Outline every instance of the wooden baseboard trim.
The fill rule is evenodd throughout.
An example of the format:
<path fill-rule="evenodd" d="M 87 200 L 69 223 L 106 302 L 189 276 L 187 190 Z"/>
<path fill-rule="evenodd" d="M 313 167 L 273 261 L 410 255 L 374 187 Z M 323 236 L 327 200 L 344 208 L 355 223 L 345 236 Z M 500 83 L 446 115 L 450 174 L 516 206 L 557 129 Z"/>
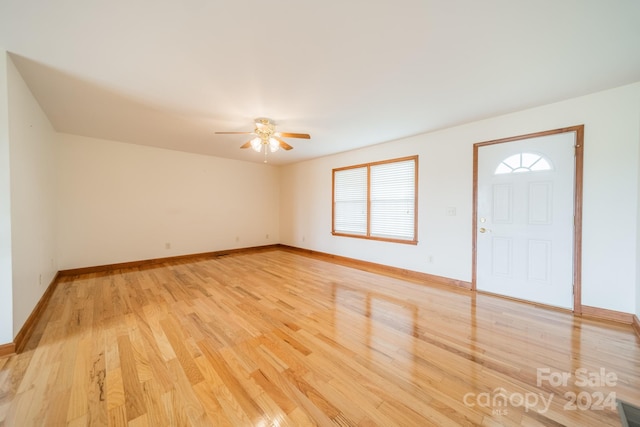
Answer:
<path fill-rule="evenodd" d="M 20 353 L 24 348 L 28 342 L 31 336 L 56 288 L 60 274 L 58 271 L 31 313 L 14 339 L 16 353 Z"/>
<path fill-rule="evenodd" d="M 471 290 L 471 283 L 463 281 L 400 268 L 371 262 L 356 259 L 332 254 L 280 244 L 280 249 L 312 257 L 318 259 L 326 260 L 338 264 L 370 272 L 381 274 L 388 276 L 425 283 L 443 285 L 454 287 L 460 289 Z"/>
<path fill-rule="evenodd" d="M 632 325 L 637 336 L 640 338 L 640 320 L 637 315 L 633 315 L 633 320 Z"/>
<path fill-rule="evenodd" d="M 129 268 L 138 268 L 156 265 L 168 262 L 189 262 L 204 259 L 232 255 L 252 253 L 277 249 L 281 246 L 279 244 L 243 248 L 223 250 L 203 253 L 183 255 L 168 257 L 143 260 L 119 263 L 62 270 L 58 273 L 62 276 L 70 276 L 84 274 L 96 273 L 110 271 Z"/>
<path fill-rule="evenodd" d="M 574 313 L 571 309 L 546 304 L 513 297 L 490 292 L 482 290 L 476 290 L 476 293 L 480 295 L 485 295 L 497 298 L 504 299 L 544 309 L 549 310 L 567 313 L 571 314 Z"/>
<path fill-rule="evenodd" d="M 15 343 L 11 342 L 13 343 L 1 344 L 0 345 L 0 357 L 3 357 L 11 355 L 15 353 Z"/>
<path fill-rule="evenodd" d="M 634 323 L 634 315 L 629 313 L 628 313 L 596 307 L 582 305 L 582 316 L 601 320 L 606 320 L 630 325 Z"/>

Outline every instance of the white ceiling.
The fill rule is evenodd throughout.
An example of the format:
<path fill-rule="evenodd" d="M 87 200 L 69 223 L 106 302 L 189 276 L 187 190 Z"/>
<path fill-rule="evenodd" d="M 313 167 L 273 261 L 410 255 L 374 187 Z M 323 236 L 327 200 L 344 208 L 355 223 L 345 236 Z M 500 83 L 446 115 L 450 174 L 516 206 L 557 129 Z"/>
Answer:
<path fill-rule="evenodd" d="M 254 117 L 271 117 L 282 131 L 311 133 L 311 140 L 287 139 L 296 149 L 269 155 L 270 164 L 285 164 L 383 142 L 640 81 L 640 0 L 279 0 L 111 0 L 0 0 L 0 46 L 9 53 L 57 131 L 257 162 L 263 161 L 261 154 L 239 148 L 249 137 L 214 135 L 214 131 L 252 131 Z"/>

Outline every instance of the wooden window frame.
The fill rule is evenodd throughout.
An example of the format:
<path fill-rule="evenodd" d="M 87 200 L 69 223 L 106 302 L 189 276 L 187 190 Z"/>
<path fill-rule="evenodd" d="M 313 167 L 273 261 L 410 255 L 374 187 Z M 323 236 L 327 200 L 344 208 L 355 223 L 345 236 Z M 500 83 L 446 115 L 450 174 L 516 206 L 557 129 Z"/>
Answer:
<path fill-rule="evenodd" d="M 364 239 L 406 244 L 417 245 L 418 227 L 418 183 L 419 155 L 410 156 L 380 161 L 360 164 L 332 169 L 332 235 L 336 236 L 357 238 Z M 384 164 L 402 162 L 412 160 L 415 162 L 414 173 L 414 220 L 413 239 L 386 238 L 388 237 L 371 236 L 371 167 Z M 364 235 L 339 232 L 335 231 L 335 176 L 336 172 L 359 168 L 367 168 L 367 200 L 366 205 L 367 209 L 366 216 L 366 234 Z"/>

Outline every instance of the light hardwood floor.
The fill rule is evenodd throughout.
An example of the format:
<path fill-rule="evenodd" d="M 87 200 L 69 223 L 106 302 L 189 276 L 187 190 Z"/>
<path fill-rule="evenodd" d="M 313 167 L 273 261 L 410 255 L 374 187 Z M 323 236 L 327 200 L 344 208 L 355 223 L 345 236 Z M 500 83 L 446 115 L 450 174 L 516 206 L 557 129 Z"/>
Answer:
<path fill-rule="evenodd" d="M 276 250 L 185 262 L 168 262 L 157 266 L 67 277 L 60 282 L 24 353 L 0 359 L 0 426 L 101 426 L 226 426 L 346 426 L 551 425 L 589 426 L 620 425 L 616 409 L 609 409 L 611 396 L 640 405 L 640 344 L 631 327 L 575 318 L 571 314 L 466 291 L 414 283 L 361 271 L 281 250 Z M 565 374 L 572 375 L 562 384 L 553 384 Z"/>

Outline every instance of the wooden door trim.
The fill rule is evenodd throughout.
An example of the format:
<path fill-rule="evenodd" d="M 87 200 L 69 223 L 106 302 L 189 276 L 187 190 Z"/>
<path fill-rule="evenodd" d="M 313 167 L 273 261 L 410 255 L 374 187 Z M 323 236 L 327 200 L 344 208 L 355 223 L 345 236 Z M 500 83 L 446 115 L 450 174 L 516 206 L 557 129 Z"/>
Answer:
<path fill-rule="evenodd" d="M 584 144 L 584 125 L 575 126 L 556 129 L 516 136 L 481 142 L 473 144 L 473 176 L 472 239 L 472 276 L 471 287 L 472 291 L 477 291 L 477 234 L 478 214 L 477 210 L 478 194 L 478 162 L 479 148 L 486 146 L 563 133 L 576 132 L 575 143 L 574 199 L 573 254 L 573 313 L 582 315 L 581 290 L 582 242 L 582 216 L 583 194 L 583 166 Z"/>

